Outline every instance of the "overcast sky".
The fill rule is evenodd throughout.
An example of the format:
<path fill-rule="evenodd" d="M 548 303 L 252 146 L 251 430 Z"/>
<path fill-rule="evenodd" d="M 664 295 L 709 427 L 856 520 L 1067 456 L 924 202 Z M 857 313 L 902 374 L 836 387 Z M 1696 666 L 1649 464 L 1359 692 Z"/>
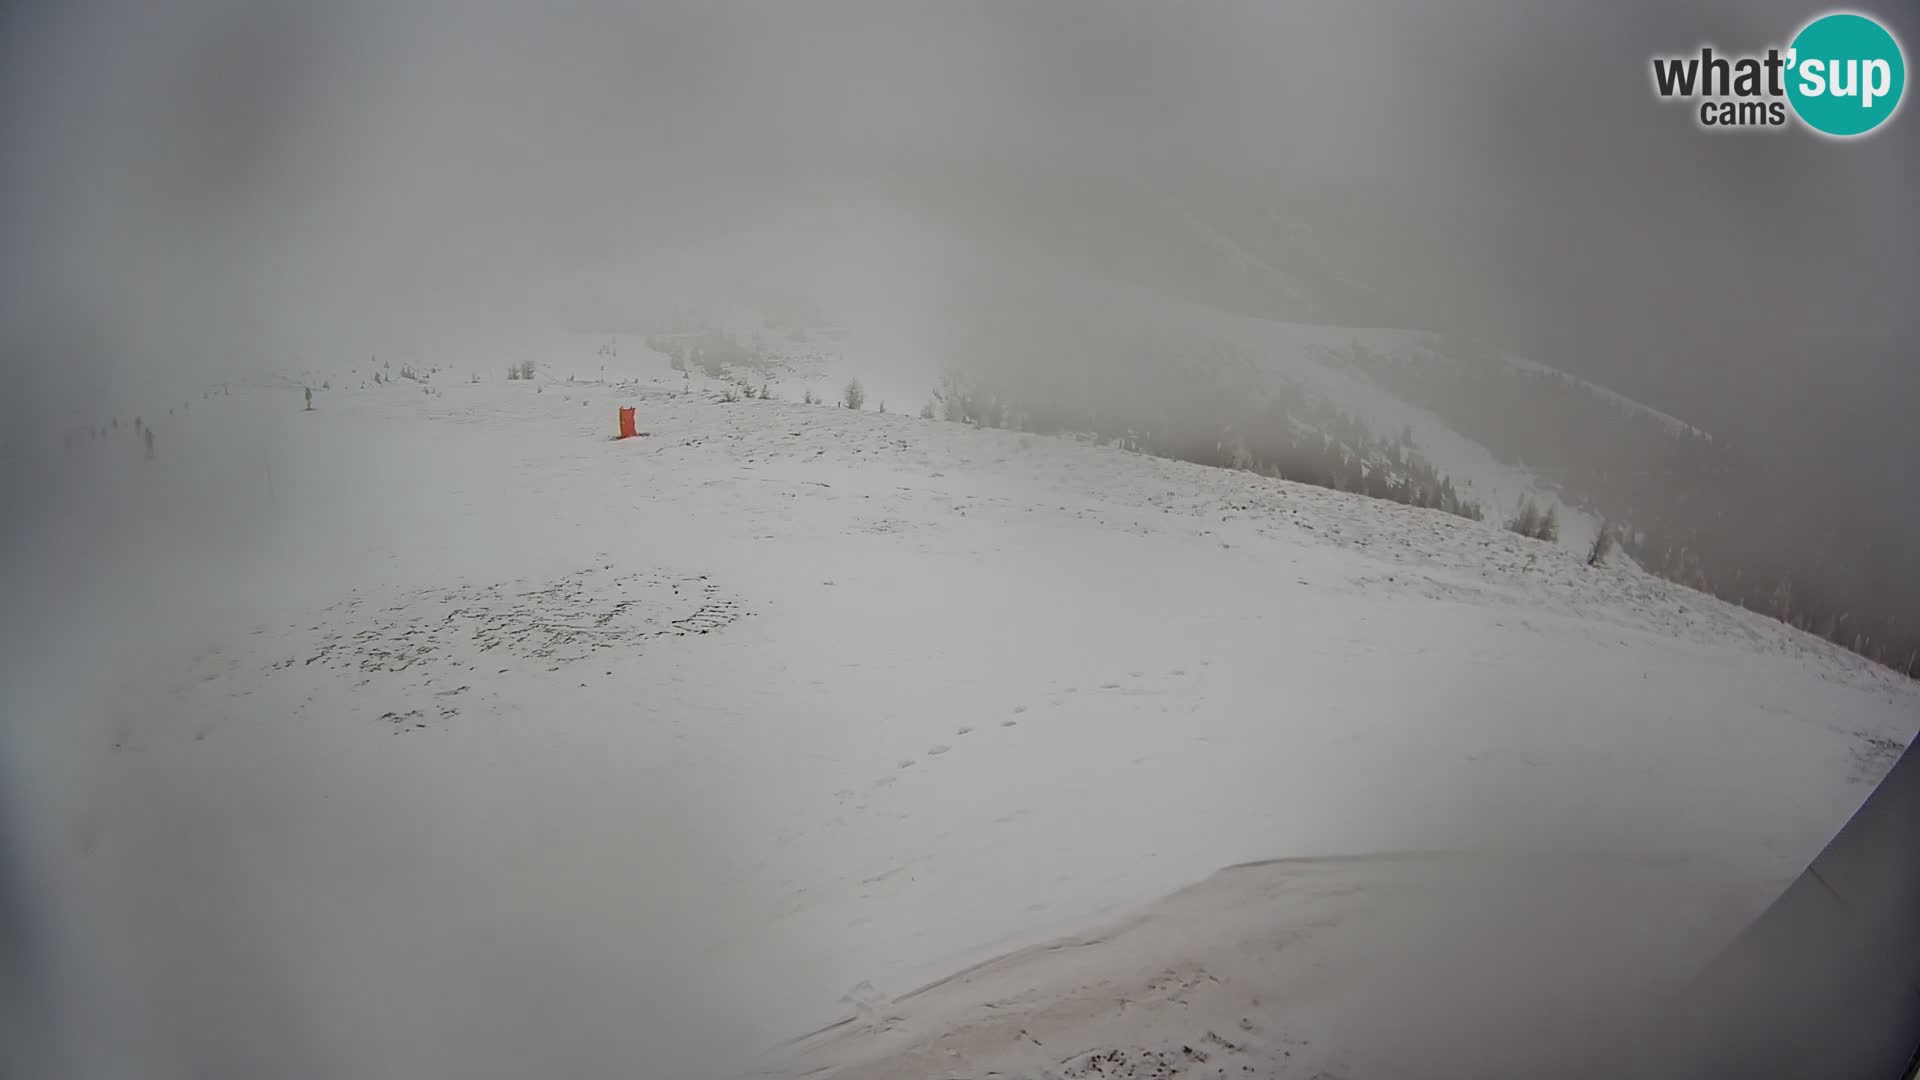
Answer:
<path fill-rule="evenodd" d="M 77 0 L 10 6 L 4 26 L 4 310 L 10 332 L 53 311 L 98 335 L 94 364 L 124 363 L 128 334 L 142 341 L 148 366 L 174 354 L 238 350 L 288 318 L 324 310 L 368 321 L 422 312 L 538 315 L 541 295 L 613 264 L 657 262 L 662 253 L 837 198 L 916 199 L 898 164 L 926 154 L 1095 185 L 1110 176 L 1178 191 L 1201 175 L 1349 191 L 1366 217 L 1405 237 L 1404 273 L 1376 283 L 1399 300 L 1737 436 L 1920 463 L 1907 413 L 1920 394 L 1912 352 L 1920 243 L 1920 130 L 1909 107 L 1882 134 L 1843 145 L 1800 132 L 1711 136 L 1648 91 L 1648 56 L 1711 42 L 1730 51 L 1781 43 L 1815 9 L 1778 0 L 1580 5 L 1512 0 L 1379 0 L 1304 8 L 1262 3 L 708 4 Z M 1914 16 L 1886 10 L 1905 41 L 1920 40 Z"/>

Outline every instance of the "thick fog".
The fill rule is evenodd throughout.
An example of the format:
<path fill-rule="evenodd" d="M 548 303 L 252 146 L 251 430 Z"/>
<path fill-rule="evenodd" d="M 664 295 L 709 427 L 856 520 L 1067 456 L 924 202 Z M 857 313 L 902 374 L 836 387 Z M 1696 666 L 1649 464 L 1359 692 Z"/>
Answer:
<path fill-rule="evenodd" d="M 998 226 L 1018 238 L 1021 192 L 1043 183 L 1083 192 L 1087 230 L 1125 234 L 1121 195 L 1206 203 L 1224 185 L 1278 205 L 1337 189 L 1347 213 L 1303 239 L 1303 263 L 1364 251 L 1378 322 L 1465 326 L 1718 429 L 1779 437 L 1781 400 L 1834 400 L 1824 437 L 1907 439 L 1886 414 L 1846 410 L 1910 397 L 1913 264 L 1920 240 L 1910 193 L 1920 137 L 1905 123 L 1848 146 L 1795 134 L 1711 138 L 1647 91 L 1646 57 L 1712 40 L 1730 49 L 1780 41 L 1805 15 L 1794 4 L 1616 5 L 1582 14 L 1517 2 L 1363 3 L 1308 16 L 1265 5 L 1064 4 L 1027 7 L 839 3 L 750 9 L 692 4 L 274 4 L 181 0 L 17 7 L 6 30 L 8 340 L 58 320 L 57 348 L 129 367 L 245 356 L 335 325 L 546 316 L 596 286 L 677 276 L 703 257 L 866 285 L 909 277 L 939 295 L 944 250 L 888 240 L 907 211 L 971 234 Z M 79 346 L 73 323 L 113 342 Z"/>
<path fill-rule="evenodd" d="M 1911 350 L 1920 226 L 1912 203 L 1920 141 L 1910 121 L 1844 145 L 1796 131 L 1712 136 L 1648 89 L 1647 58 L 1712 42 L 1730 50 L 1780 43 L 1807 15 L 1793 4 L 1616 5 L 1581 13 L 1520 2 L 1360 3 L 1306 16 L 1280 6 L 823 4 L 744 8 L 695 4 L 305 4 L 175 0 L 16 6 L 5 29 L 4 322 L 12 432 L 47 434 L 102 401 L 178 381 L 171 372 L 249 370 L 395 338 L 479 336 L 538 324 L 612 330 L 644 306 L 791 286 L 930 348 L 988 304 L 966 287 L 968 260 L 997 259 L 1010 280 L 1044 254 L 1088 275 L 1129 275 L 1188 300 L 1258 310 L 1276 290 L 1224 263 L 1189 264 L 1167 254 L 1164 231 L 1198 210 L 1218 236 L 1279 218 L 1297 232 L 1276 272 L 1358 283 L 1337 309 L 1257 311 L 1317 321 L 1457 329 L 1619 390 L 1737 441 L 1782 479 L 1778 498 L 1874 503 L 1869 515 L 1897 543 L 1920 532 L 1905 501 L 1835 491 L 1835 479 L 1920 468 L 1920 435 L 1906 417 L 1920 390 Z"/>
<path fill-rule="evenodd" d="M 0 19 L 0 421 L 9 453 L 3 555 L 62 494 L 29 460 L 62 429 L 157 394 L 389 340 L 468 340 L 556 328 L 610 331 L 674 304 L 791 294 L 885 327 L 922 363 L 987 306 L 1099 279 L 1254 315 L 1261 297 L 1222 268 L 1160 259 L 1165 223 L 1196 207 L 1220 230 L 1277 216 L 1298 229 L 1276 277 L 1323 273 L 1360 284 L 1334 308 L 1274 309 L 1275 317 L 1465 332 L 1626 393 L 1747 447 L 1812 514 L 1843 500 L 1893 542 L 1920 542 L 1914 501 L 1893 480 L 1919 474 L 1920 332 L 1920 122 L 1911 106 L 1880 134 L 1843 144 L 1803 133 L 1709 134 L 1648 90 L 1647 58 L 1712 42 L 1737 50 L 1781 43 L 1812 11 L 1784 0 L 1573 5 L 1501 0 L 1407 0 L 1300 6 L 1089 0 L 1052 4 L 584 2 L 76 0 L 12 5 Z M 39 635 L 67 583 L 86 580 L 85 552 L 10 569 L 4 599 L 11 667 L 38 663 L 79 638 Z M 51 707 L 77 662 L 11 682 L 9 716 Z M 34 970 L 4 933 L 9 901 L 29 891 L 0 859 L 0 973 Z M 1881 13 L 1913 51 L 1920 20 L 1891 4 Z"/>
<path fill-rule="evenodd" d="M 1795 133 L 1710 137 L 1647 91 L 1646 57 L 1711 41 L 1730 48 L 1780 41 L 1804 15 L 1793 4 L 1617 5 L 1582 13 L 1524 3 L 1360 4 L 1307 16 L 1264 5 L 1069 4 L 1027 8 L 842 3 L 751 9 L 697 5 L 265 4 L 184 1 L 16 7 L 6 30 L 8 362 L 34 354 L 14 409 L 179 365 L 232 366 L 374 329 L 616 316 L 632 295 L 700 278 L 786 275 L 891 309 L 961 302 L 944 276 L 957 238 L 1018 249 L 1036 185 L 1060 195 L 1045 205 L 1056 236 L 1077 211 L 1087 262 L 1125 249 L 1137 199 L 1207 205 L 1225 188 L 1314 220 L 1333 192 L 1343 213 L 1301 236 L 1302 264 L 1361 261 L 1369 292 L 1349 320 L 1465 328 L 1771 451 L 1798 483 L 1844 468 L 1920 456 L 1901 411 L 1915 398 L 1911 297 L 1920 233 L 1911 201 L 1920 138 L 1908 122 L 1845 146 Z"/>

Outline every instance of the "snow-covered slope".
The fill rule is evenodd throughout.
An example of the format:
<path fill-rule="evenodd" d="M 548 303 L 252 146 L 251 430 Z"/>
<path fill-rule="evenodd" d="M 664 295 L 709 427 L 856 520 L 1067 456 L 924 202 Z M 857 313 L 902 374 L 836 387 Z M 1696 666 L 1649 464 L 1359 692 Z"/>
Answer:
<path fill-rule="evenodd" d="M 1557 377 L 1595 396 L 1606 400 L 1629 412 L 1652 418 L 1676 433 L 1693 435 L 1702 438 L 1711 438 L 1710 434 L 1686 421 L 1615 391 L 1569 374 L 1522 357 L 1507 354 L 1502 357 L 1503 362 L 1513 368 Z"/>
<path fill-rule="evenodd" d="M 1681 936 L 1702 918 L 1752 913 L 1815 853 L 1914 734 L 1920 694 L 1888 673 L 1784 626 L 1625 568 L 1587 568 L 1573 553 L 1443 514 L 1056 439 L 777 401 L 723 402 L 630 342 L 604 356 L 593 339 L 545 346 L 532 383 L 502 378 L 511 356 L 422 354 L 427 379 L 361 387 L 367 363 L 154 403 L 157 460 L 143 462 L 125 431 L 35 460 L 71 482 L 64 497 L 11 540 L 9 602 L 36 630 L 9 643 L 10 780 L 20 799 L 47 968 L 57 970 L 69 1075 L 721 1076 L 879 1062 L 1004 999 L 1007 984 L 952 983 L 923 1010 L 907 992 L 1002 954 L 1106 925 L 1235 863 L 1411 851 L 1595 852 L 1575 875 L 1646 898 L 1640 924 Z M 1310 1039 L 1313 1062 L 1375 1063 L 1337 963 L 1371 938 L 1339 912 L 1345 896 L 1379 925 L 1410 927 L 1420 891 L 1536 875 L 1465 873 L 1443 858 L 1409 879 L 1377 859 L 1349 882 L 1248 871 L 1152 915 L 1150 941 L 1096 951 L 1099 985 L 1167 995 L 1158 971 L 1215 973 L 1231 990 L 1201 1028 L 1281 1062 Z M 1223 975 L 1227 952 L 1300 886 L 1336 935 L 1302 952 L 1256 950 Z M 1092 1000 L 1076 1017 L 1116 1032 L 1055 949 L 1017 1004 L 1063 1033 L 1061 1003 Z M 1271 984 L 1300 1006 L 1296 1025 L 1227 1012 Z M 1214 936 L 1180 930 L 1212 903 L 1239 907 Z M 637 405 L 645 439 L 610 440 L 621 404 Z M 1055 1073 L 1090 1049 L 1041 1038 Z M 1006 1062 L 1007 1045 L 984 1037 L 952 1049 Z M 1674 959 L 1618 974 L 1658 982 Z M 330 380 L 305 413 L 297 383 Z"/>
<path fill-rule="evenodd" d="M 788 1075 L 825 1067 L 841 1079 L 956 1076 L 1153 1078 L 1190 1077 L 1606 1076 L 1658 1015 L 1660 993 L 1679 984 L 1735 932 L 1751 883 L 1710 860 L 1565 851 L 1554 853 L 1435 852 L 1276 860 L 1230 867 L 1119 922 L 1009 954 L 888 1000 L 869 999 L 847 1022 L 801 1037 L 789 1049 Z"/>
<path fill-rule="evenodd" d="M 1408 382 L 1430 377 L 1460 377 L 1470 369 L 1437 335 L 1423 331 L 1314 325 L 1232 314 L 1205 305 L 1174 301 L 1147 288 L 1098 277 L 1068 263 L 953 253 L 946 260 L 957 300 L 941 311 L 935 303 L 872 306 L 847 298 L 819 308 L 839 314 L 830 327 L 801 330 L 762 319 L 747 305 L 689 307 L 698 323 L 719 328 L 770 358 L 775 390 L 793 401 L 809 392 L 822 401 L 837 401 L 850 379 L 860 379 L 872 408 L 884 401 L 891 411 L 917 413 L 952 368 L 1002 393 L 1015 407 L 1083 405 L 1108 413 L 1135 405 L 1139 392 L 1124 387 L 1129 369 L 1188 367 L 1195 381 L 1213 384 L 1229 400 L 1258 401 L 1277 395 L 1312 404 L 1295 422 L 1311 430 L 1333 410 L 1351 419 L 1382 445 L 1410 435 L 1412 448 L 1497 523 L 1510 519 L 1523 500 L 1558 509 L 1561 545 L 1585 553 L 1602 525 L 1583 492 L 1548 481 L 1527 466 L 1512 446 L 1491 445 L 1455 427 L 1408 391 Z M 1518 357 L 1489 354 L 1475 374 L 1551 375 L 1579 392 L 1597 416 L 1649 416 L 1675 432 L 1698 429 L 1623 395 Z M 1528 386 L 1496 377 L 1490 381 L 1524 409 Z M 1398 372 L 1403 381 L 1378 379 L 1358 354 Z M 1207 441 L 1210 430 L 1190 433 Z"/>
<path fill-rule="evenodd" d="M 1497 524 L 1510 518 L 1523 499 L 1557 508 L 1561 521 L 1559 543 L 1571 551 L 1587 551 L 1602 522 L 1523 466 L 1504 462 L 1494 450 L 1458 431 L 1424 405 L 1397 394 L 1343 361 L 1357 349 L 1407 365 L 1444 365 L 1452 362 L 1434 349 L 1433 334 L 1395 329 L 1310 326 L 1188 310 L 1193 323 L 1240 345 L 1261 361 L 1260 372 L 1271 378 L 1293 380 L 1310 387 L 1340 409 L 1350 413 L 1377 436 L 1389 439 L 1403 431 L 1410 432 L 1420 454 L 1455 481 L 1463 494 L 1483 504 L 1489 521 Z M 1612 393 L 1588 387 L 1608 401 L 1627 401 L 1632 407 L 1646 408 Z M 1527 370 L 1550 371 L 1539 364 Z"/>

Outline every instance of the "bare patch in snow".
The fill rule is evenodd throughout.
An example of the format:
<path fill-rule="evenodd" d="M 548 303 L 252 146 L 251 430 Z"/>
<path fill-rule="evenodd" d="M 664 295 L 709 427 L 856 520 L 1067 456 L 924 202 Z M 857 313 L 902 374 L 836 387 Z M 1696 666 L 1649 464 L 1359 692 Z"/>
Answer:
<path fill-rule="evenodd" d="M 1853 750 L 1853 769 L 1849 778 L 1852 783 L 1877 784 L 1889 772 L 1907 747 L 1896 739 L 1859 732 Z"/>
<path fill-rule="evenodd" d="M 269 667 L 318 664 L 337 670 L 395 673 L 445 658 L 451 653 L 497 654 L 521 660 L 546 661 L 551 669 L 581 661 L 602 650 L 631 646 L 648 639 L 710 633 L 732 624 L 742 614 L 739 605 L 703 576 L 677 577 L 658 573 L 617 575 L 604 570 L 582 570 L 547 584 L 484 585 L 417 591 L 373 612 L 366 611 L 367 602 L 358 596 L 326 609 L 313 649 L 303 658 L 282 660 Z"/>
<path fill-rule="evenodd" d="M 208 682 L 231 695 L 250 696 L 249 682 L 257 671 L 267 678 L 258 689 L 279 695 L 298 714 L 314 708 L 338 710 L 339 693 L 380 702 L 367 712 L 400 733 L 427 729 L 432 721 L 451 721 L 480 700 L 490 700 L 501 677 L 554 674 L 596 658 L 610 666 L 659 640 L 712 634 L 730 627 L 746 613 L 740 602 L 704 575 L 679 575 L 662 572 L 616 573 L 611 566 L 596 566 L 553 579 L 419 589 L 378 599 L 360 593 L 320 610 L 315 618 L 274 631 L 258 626 L 240 644 L 203 653 L 195 666 L 195 682 Z"/>

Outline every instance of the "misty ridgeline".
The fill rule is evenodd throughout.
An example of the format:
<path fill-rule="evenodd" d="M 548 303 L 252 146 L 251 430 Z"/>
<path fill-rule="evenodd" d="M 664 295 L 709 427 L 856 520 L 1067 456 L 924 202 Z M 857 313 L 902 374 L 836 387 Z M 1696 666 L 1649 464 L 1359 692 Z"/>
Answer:
<path fill-rule="evenodd" d="M 1884 666 L 1920 679 L 1920 624 L 1905 625 L 1898 615 L 1920 603 L 1901 582 L 1902 554 L 1872 543 L 1873 531 L 1844 515 L 1807 515 L 1774 495 L 1775 477 L 1732 445 L 1679 422 L 1620 401 L 1562 373 L 1501 363 L 1486 344 L 1458 335 L 1434 335 L 1418 364 L 1359 347 L 1318 350 L 1320 362 L 1353 371 L 1431 409 L 1454 430 L 1485 445 L 1504 464 L 1528 468 L 1566 504 L 1602 521 L 1586 552 L 1587 565 L 1599 567 L 1620 551 L 1650 572 L 1815 634 Z M 1518 535 L 1553 544 L 1562 536 L 1558 505 L 1524 498 L 1512 507 L 1486 507 L 1423 455 L 1410 427 L 1383 435 L 1299 381 L 1268 374 L 1254 381 L 1245 349 L 1205 334 L 1185 331 L 1095 330 L 1082 321 L 1062 335 L 1055 327 L 1028 340 L 1005 326 L 972 327 L 919 411 L 918 417 L 1039 434 L 1078 436 L 1140 453 L 1218 468 L 1230 468 L 1494 523 Z M 723 381 L 720 400 L 773 399 L 769 381 L 781 365 L 778 351 L 718 329 L 677 327 L 647 340 L 677 370 Z M 866 393 L 856 377 L 833 405 L 862 410 Z M 810 387 L 801 403 L 826 404 Z"/>
<path fill-rule="evenodd" d="M 1455 431 L 1536 476 L 1559 500 L 1491 507 L 1426 458 L 1410 426 L 1380 434 L 1300 380 L 1261 371 L 1243 347 L 1190 329 L 1037 325 L 1017 321 L 973 324 L 953 332 L 943 374 L 917 411 L 919 419 L 1076 437 L 1138 453 L 1298 482 L 1481 521 L 1548 544 L 1561 539 L 1560 504 L 1603 522 L 1587 550 L 1587 564 L 1602 567 L 1617 550 L 1650 572 L 1792 625 L 1912 677 L 1920 678 L 1920 621 L 1903 621 L 1900 614 L 1920 606 L 1900 551 L 1869 525 L 1871 505 L 1814 514 L 1776 496 L 1777 479 L 1728 441 L 1615 399 L 1559 372 L 1504 364 L 1486 344 L 1458 335 L 1433 335 L 1418 362 L 1361 347 L 1309 349 L 1319 363 L 1354 373 L 1430 410 Z M 676 310 L 672 328 L 648 336 L 647 344 L 687 379 L 697 372 L 722 384 L 717 401 L 775 400 L 785 358 L 777 347 L 690 322 Z M 154 425 L 114 417 L 65 432 L 66 449 L 132 430 L 147 461 L 156 457 Z M 431 395 L 439 369 L 370 364 L 371 386 L 410 381 Z M 832 400 L 806 387 L 797 401 L 857 411 L 868 409 L 867 388 L 854 376 Z M 523 359 L 505 368 L 507 381 L 536 381 L 537 362 Z M 302 386 L 303 411 L 316 409 L 314 386 Z M 202 397 L 231 396 L 231 384 L 223 381 Z"/>

